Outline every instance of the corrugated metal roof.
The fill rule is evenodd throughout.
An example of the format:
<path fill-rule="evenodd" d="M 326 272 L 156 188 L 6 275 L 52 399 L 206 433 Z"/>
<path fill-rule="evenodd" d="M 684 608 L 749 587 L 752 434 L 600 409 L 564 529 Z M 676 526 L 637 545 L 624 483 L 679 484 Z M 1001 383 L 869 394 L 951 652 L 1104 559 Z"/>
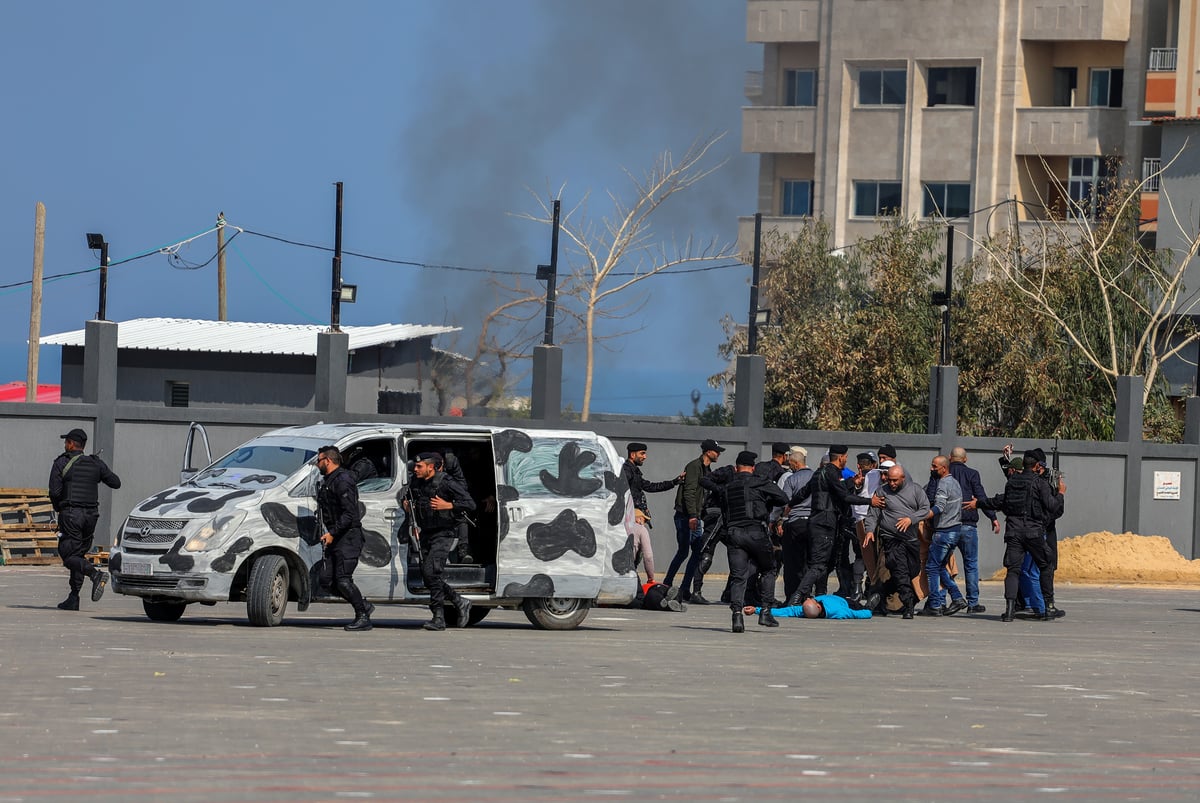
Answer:
<path fill-rule="evenodd" d="M 298 355 L 315 356 L 317 351 L 317 334 L 328 328 L 317 325 L 305 325 L 162 318 L 141 318 L 118 323 L 118 348 L 131 349 L 227 353 Z M 382 324 L 373 326 L 345 326 L 341 329 L 348 334 L 350 350 L 438 335 L 458 331 L 460 327 L 410 324 Z M 85 329 L 41 337 L 40 344 L 45 345 L 84 346 Z"/>

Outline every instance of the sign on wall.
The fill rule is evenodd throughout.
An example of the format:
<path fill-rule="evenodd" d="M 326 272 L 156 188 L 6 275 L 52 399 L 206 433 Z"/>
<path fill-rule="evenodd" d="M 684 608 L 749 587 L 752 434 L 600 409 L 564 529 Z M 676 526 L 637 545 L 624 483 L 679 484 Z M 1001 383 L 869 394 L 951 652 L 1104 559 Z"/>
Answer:
<path fill-rule="evenodd" d="M 1155 471 L 1153 482 L 1153 500 L 1179 500 L 1181 496 L 1181 472 L 1163 471 Z"/>

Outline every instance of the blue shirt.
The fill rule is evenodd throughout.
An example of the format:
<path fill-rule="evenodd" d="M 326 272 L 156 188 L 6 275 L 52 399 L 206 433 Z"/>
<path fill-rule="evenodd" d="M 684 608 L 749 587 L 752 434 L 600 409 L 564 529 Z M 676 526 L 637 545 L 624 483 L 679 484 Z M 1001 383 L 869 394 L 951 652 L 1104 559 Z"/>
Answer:
<path fill-rule="evenodd" d="M 813 598 L 823 606 L 825 613 L 824 619 L 872 619 L 872 612 L 868 610 L 853 610 L 842 596 L 835 595 L 821 595 Z M 781 608 L 773 608 L 771 612 L 775 617 L 790 618 L 804 618 L 803 606 L 788 606 Z M 756 613 L 761 612 L 761 608 L 756 610 Z"/>

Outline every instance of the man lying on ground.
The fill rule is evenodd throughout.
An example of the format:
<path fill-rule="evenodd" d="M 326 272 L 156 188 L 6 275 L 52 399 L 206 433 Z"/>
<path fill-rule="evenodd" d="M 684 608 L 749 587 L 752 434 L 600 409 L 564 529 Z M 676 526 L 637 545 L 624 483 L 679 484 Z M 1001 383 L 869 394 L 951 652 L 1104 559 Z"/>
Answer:
<path fill-rule="evenodd" d="M 873 593 L 862 603 L 833 594 L 821 595 L 807 599 L 800 605 L 772 609 L 772 614 L 776 617 L 794 618 L 863 619 L 872 618 L 872 609 L 878 606 L 880 601 L 878 593 Z M 747 605 L 743 610 L 745 615 L 759 614 L 762 609 Z"/>

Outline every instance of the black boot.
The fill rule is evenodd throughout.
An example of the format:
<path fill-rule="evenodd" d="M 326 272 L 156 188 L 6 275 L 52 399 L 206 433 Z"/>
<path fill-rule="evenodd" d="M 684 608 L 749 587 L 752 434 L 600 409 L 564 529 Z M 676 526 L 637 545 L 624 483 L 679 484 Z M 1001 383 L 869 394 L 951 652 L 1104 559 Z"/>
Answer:
<path fill-rule="evenodd" d="M 374 629 L 370 619 L 370 611 L 373 607 L 369 609 L 365 607 L 360 611 L 356 612 L 356 617 L 354 621 L 344 626 L 344 630 L 353 632 L 360 631 L 368 631 Z"/>
<path fill-rule="evenodd" d="M 742 612 L 738 611 L 732 612 L 732 633 L 744 633 L 744 618 Z"/>
<path fill-rule="evenodd" d="M 431 606 L 432 616 L 432 620 L 423 624 L 423 629 L 431 631 L 444 631 L 446 627 L 443 608 L 440 604 L 436 606 Z"/>
<path fill-rule="evenodd" d="M 460 594 L 455 603 L 457 611 L 458 617 L 456 625 L 460 628 L 464 628 L 468 626 L 471 607 L 471 602 L 465 597 Z"/>
<path fill-rule="evenodd" d="M 778 627 L 779 625 L 778 621 L 774 617 L 770 607 L 763 606 L 760 610 L 758 622 L 759 626 L 764 627 Z"/>
<path fill-rule="evenodd" d="M 79 596 L 77 592 L 71 591 L 67 598 L 60 602 L 57 606 L 58 609 L 70 611 L 79 611 Z"/>
<path fill-rule="evenodd" d="M 1016 605 L 1015 600 L 1010 599 L 1006 599 L 1006 604 L 1005 611 L 1001 617 L 1001 622 L 1012 622 L 1014 618 L 1014 613 Z"/>

